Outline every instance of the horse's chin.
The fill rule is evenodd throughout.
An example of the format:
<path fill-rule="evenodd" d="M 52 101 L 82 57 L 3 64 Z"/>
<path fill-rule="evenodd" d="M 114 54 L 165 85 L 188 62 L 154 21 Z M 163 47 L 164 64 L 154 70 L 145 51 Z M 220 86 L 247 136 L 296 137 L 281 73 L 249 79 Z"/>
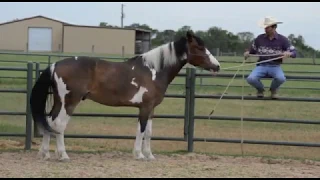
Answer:
<path fill-rule="evenodd" d="M 211 72 L 213 76 L 216 76 L 218 72 L 219 71 L 215 71 L 212 69 L 208 70 Z"/>
<path fill-rule="evenodd" d="M 218 69 L 208 68 L 204 68 L 204 70 L 211 72 L 213 76 L 217 76 L 215 75 L 220 71 Z"/>

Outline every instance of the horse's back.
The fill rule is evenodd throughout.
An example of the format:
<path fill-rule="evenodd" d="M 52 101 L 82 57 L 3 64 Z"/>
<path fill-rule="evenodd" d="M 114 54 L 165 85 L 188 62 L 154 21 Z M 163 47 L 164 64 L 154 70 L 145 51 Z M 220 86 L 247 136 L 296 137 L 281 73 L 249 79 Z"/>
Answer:
<path fill-rule="evenodd" d="M 57 62 L 56 63 L 56 69 L 64 69 L 85 70 L 92 69 L 100 59 L 92 57 L 81 56 L 79 57 L 69 57 L 64 59 Z"/>
<path fill-rule="evenodd" d="M 69 57 L 59 61 L 55 63 L 54 67 L 54 71 L 57 75 L 59 79 L 60 77 L 62 80 L 67 86 L 71 91 L 87 91 L 91 83 L 95 77 L 95 72 L 96 66 L 99 61 L 103 61 L 98 58 L 82 56 L 78 56 L 80 57 Z"/>

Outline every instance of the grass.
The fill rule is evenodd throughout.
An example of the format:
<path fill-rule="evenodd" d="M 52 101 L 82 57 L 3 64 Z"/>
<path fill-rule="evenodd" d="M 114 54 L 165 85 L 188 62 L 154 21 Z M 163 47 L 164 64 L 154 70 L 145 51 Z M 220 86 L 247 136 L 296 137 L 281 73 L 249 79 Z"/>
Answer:
<path fill-rule="evenodd" d="M 240 116 L 241 104 L 244 108 L 244 117 L 282 118 L 295 119 L 319 120 L 319 112 L 318 103 L 269 101 L 251 101 L 247 100 L 243 103 L 239 100 L 230 100 L 222 99 L 214 114 L 218 116 Z M 318 125 L 311 125 L 276 123 L 244 122 L 243 133 L 243 138 L 249 140 L 288 141 L 311 142 L 319 142 L 320 136 Z M 133 118 L 109 118 L 73 117 L 67 129 L 65 134 L 93 134 L 116 135 L 135 135 L 137 119 Z M 244 144 L 244 154 L 250 156 L 264 156 L 292 158 L 320 159 L 320 152 L 319 148 L 296 147 L 288 146 L 256 145 Z M 241 139 L 240 121 L 210 120 L 195 120 L 195 137 L 210 138 L 220 138 Z M 132 151 L 134 140 L 94 139 L 66 139 L 66 146 L 68 150 L 79 151 L 106 151 L 111 150 Z M 153 136 L 160 136 L 183 137 L 184 120 L 180 119 L 154 119 L 153 126 Z M 240 144 L 222 143 L 195 142 L 194 147 L 195 152 L 209 153 L 241 156 Z M 78 106 L 75 113 L 102 113 L 137 114 L 137 109 L 124 107 L 120 108 L 104 106 L 90 101 L 85 101 Z M 26 94 L 0 93 L 1 102 L 0 107 L 1 111 L 15 111 L 24 112 L 26 107 Z M 0 132 L 25 133 L 25 116 L 0 116 Z M 155 110 L 155 114 L 171 114 L 184 115 L 184 99 L 166 98 Z M 172 152 L 180 152 L 187 149 L 187 142 L 153 141 L 152 148 L 155 153 Z M 218 100 L 214 99 L 196 99 L 195 115 L 208 115 Z M 312 90 L 280 89 L 281 96 L 290 97 L 320 97 L 318 91 Z M 23 138 L 0 138 L 0 149 L 12 149 L 23 148 Z M 0 89 L 26 89 L 25 80 L 0 79 Z M 308 65 L 292 65 L 285 63 L 283 67 L 285 71 L 320 71 L 320 66 Z M 281 87 L 307 87 L 320 88 L 320 82 L 294 81 L 289 80 Z M 212 87 L 196 86 L 196 94 L 221 94 L 225 88 L 216 86 Z M 203 78 L 202 83 L 207 84 L 220 84 L 227 85 L 231 78 Z M 169 88 L 167 93 L 174 94 L 184 94 L 185 90 L 183 85 L 174 85 Z M 25 76 L 26 72 L 6 72 L 2 71 L 0 76 Z M 232 87 L 227 91 L 228 95 L 241 95 L 241 88 Z M 0 66 L 6 66 L 27 67 L 23 63 L 0 63 Z M 46 58 L 27 57 L 26 60 L 35 62 L 46 61 Z M 246 84 L 245 95 L 251 95 L 256 92 Z M 173 83 L 184 84 L 185 78 L 176 77 Z M 241 58 L 227 57 L 219 57 L 218 60 L 242 60 Z M 34 141 L 33 149 L 38 149 L 40 141 L 37 137 Z M 14 60 L 19 58 L 11 58 L 7 55 L 0 55 L 0 59 Z M 223 68 L 238 65 L 234 63 L 222 63 Z M 236 80 L 230 85 L 242 85 L 242 78 Z M 293 59 L 294 62 L 312 61 L 305 59 Z M 271 80 L 262 80 L 266 86 L 270 85 Z M 8 140 L 20 142 L 8 145 Z M 253 66 L 247 66 L 246 70 L 252 70 Z M 289 75 L 301 75 L 296 72 Z M 196 82 L 200 84 L 200 77 Z M 56 143 L 52 143 L 53 150 Z M 227 72 L 232 74 L 235 72 Z"/>

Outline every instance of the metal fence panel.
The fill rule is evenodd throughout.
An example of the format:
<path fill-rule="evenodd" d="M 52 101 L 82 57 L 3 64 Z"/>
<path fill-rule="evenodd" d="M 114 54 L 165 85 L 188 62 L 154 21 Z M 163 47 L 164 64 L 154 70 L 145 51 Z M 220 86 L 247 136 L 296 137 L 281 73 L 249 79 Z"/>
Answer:
<path fill-rule="evenodd" d="M 195 108 L 195 98 L 207 98 L 216 99 L 220 98 L 220 95 L 204 95 L 196 94 L 195 90 L 196 84 L 196 77 L 211 77 L 211 74 L 197 74 L 195 68 L 187 68 L 185 73 L 180 73 L 177 77 L 185 77 L 185 87 L 186 91 L 185 95 L 171 94 L 166 94 L 165 97 L 174 98 L 185 98 L 185 110 L 184 115 L 155 115 L 154 118 L 184 119 L 184 128 L 183 137 L 152 137 L 153 140 L 187 141 L 188 144 L 187 149 L 191 153 L 193 150 L 195 141 L 218 142 L 237 143 L 241 143 L 241 140 L 235 139 L 209 138 L 198 138 L 194 137 L 194 119 L 208 119 L 208 116 L 196 115 L 194 114 Z M 0 70 L 7 71 L 27 71 L 27 77 L 26 90 L 21 89 L 9 90 L 0 90 L 1 93 L 26 93 L 26 112 L 9 112 L 1 111 L 0 115 L 17 115 L 26 116 L 26 127 L 25 134 L 5 133 L 0 133 L 0 136 L 8 136 L 25 137 L 25 149 L 27 150 L 31 149 L 32 131 L 32 118 L 30 106 L 29 104 L 30 96 L 33 84 L 33 72 L 36 71 L 35 79 L 37 79 L 42 71 L 40 68 L 40 63 L 35 63 L 35 69 L 33 69 L 33 63 L 28 61 L 27 68 L 7 67 L 0 67 Z M 243 121 L 262 122 L 283 123 L 310 124 L 319 125 L 320 121 L 309 120 L 285 119 L 257 118 L 251 117 L 244 117 Z M 320 147 L 320 143 L 291 142 L 271 141 L 245 140 L 242 143 L 253 144 L 279 145 L 290 146 Z M 118 139 L 135 139 L 135 136 L 95 135 L 67 134 L 65 138 L 95 138 Z M 139 116 L 135 114 L 100 114 L 76 113 L 72 116 L 109 117 L 137 118 Z M 320 102 L 320 98 L 295 98 L 283 97 L 276 101 L 280 101 Z M 320 77 L 310 76 L 288 76 L 288 79 L 307 80 L 320 80 Z M 240 120 L 240 117 L 216 116 L 212 116 L 210 120 L 225 120 L 236 121 Z M 251 96 L 245 96 L 243 100 L 273 100 L 268 98 L 258 98 Z M 224 99 L 241 99 L 241 96 L 224 96 Z M 232 74 L 220 74 L 219 77 L 232 77 Z M 36 129 L 34 132 L 36 138 L 41 136 L 37 135 Z"/>

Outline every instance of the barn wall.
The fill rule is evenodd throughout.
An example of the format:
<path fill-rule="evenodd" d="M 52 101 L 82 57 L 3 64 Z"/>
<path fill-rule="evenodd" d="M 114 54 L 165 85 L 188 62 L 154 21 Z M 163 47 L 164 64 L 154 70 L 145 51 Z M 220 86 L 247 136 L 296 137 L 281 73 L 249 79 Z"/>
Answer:
<path fill-rule="evenodd" d="M 30 19 L 1 25 L 0 28 L 0 50 L 22 51 L 26 51 L 27 49 L 28 37 L 28 28 L 31 27 L 47 27 L 52 28 L 52 51 L 57 52 L 59 52 L 62 48 L 62 34 L 63 24 L 58 22 L 39 17 L 39 18 Z"/>
<path fill-rule="evenodd" d="M 119 55 L 122 54 L 122 46 L 124 46 L 125 54 L 130 55 L 134 55 L 135 41 L 135 30 L 116 29 L 112 29 L 97 27 L 77 26 L 73 26 L 65 25 L 64 27 L 63 44 L 63 48 L 64 52 L 69 53 L 86 53 L 109 54 L 115 54 Z"/>

